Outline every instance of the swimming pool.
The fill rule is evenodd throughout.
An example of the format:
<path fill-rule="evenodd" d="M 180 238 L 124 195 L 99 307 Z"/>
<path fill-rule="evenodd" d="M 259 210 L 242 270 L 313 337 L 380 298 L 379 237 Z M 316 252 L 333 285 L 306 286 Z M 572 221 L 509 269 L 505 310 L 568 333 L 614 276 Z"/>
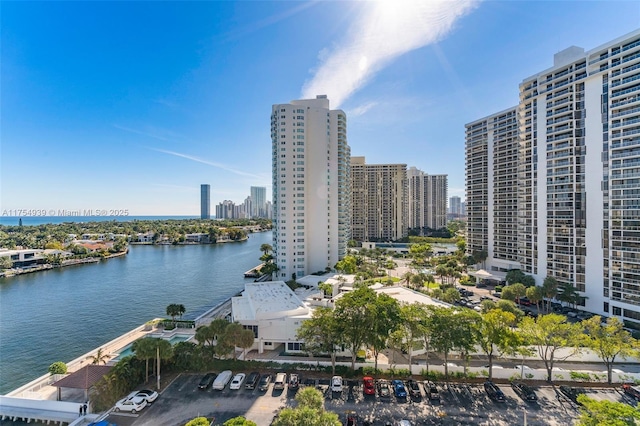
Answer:
<path fill-rule="evenodd" d="M 172 345 L 183 342 L 191 340 L 194 336 L 190 334 L 174 334 L 170 336 L 154 335 L 152 334 L 147 337 L 162 338 L 168 341 Z M 118 351 L 115 351 L 119 354 L 112 360 L 116 362 L 126 357 L 134 354 L 132 347 L 134 343 L 129 343 Z"/>

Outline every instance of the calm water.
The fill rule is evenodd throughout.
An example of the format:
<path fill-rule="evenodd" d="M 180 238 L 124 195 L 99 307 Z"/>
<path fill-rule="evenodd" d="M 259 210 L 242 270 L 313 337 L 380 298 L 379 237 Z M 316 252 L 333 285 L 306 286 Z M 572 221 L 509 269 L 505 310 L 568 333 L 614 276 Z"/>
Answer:
<path fill-rule="evenodd" d="M 9 278 L 0 278 L 0 394 L 4 394 L 46 373 L 48 366 L 55 361 L 68 362 L 153 318 L 166 316 L 166 306 L 172 303 L 184 304 L 186 311 L 185 318 L 196 316 L 242 290 L 245 282 L 242 273 L 259 264 L 260 244 L 271 243 L 271 232 L 252 234 L 247 242 L 212 245 L 166 246 L 132 246 L 129 255 L 94 264 L 75 266 Z"/>

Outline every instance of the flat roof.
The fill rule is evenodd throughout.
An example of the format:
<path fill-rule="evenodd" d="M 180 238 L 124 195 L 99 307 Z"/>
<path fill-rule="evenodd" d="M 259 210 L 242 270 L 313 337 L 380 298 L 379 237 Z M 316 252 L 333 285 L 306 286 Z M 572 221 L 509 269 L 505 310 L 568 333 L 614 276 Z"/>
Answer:
<path fill-rule="evenodd" d="M 400 286 L 383 286 L 374 290 L 378 293 L 383 293 L 388 295 L 401 303 L 408 304 L 421 303 L 427 305 L 445 307 L 451 307 L 451 305 L 432 298 L 422 293 Z"/>
<path fill-rule="evenodd" d="M 294 292 L 282 281 L 274 281 L 270 282 L 249 283 L 245 284 L 245 289 L 240 296 L 232 297 L 232 315 L 234 321 L 247 320 L 256 320 L 277 318 L 304 315 L 309 314 L 310 310 Z"/>

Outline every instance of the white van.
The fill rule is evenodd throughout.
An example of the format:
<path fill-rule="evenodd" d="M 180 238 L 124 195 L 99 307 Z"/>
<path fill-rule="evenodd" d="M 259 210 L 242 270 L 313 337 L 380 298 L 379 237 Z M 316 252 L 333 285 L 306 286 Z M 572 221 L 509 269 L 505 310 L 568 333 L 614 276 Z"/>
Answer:
<path fill-rule="evenodd" d="M 216 378 L 211 387 L 213 389 L 219 390 L 223 390 L 227 384 L 228 384 L 231 379 L 233 375 L 232 371 L 228 370 L 224 370 L 226 371 L 221 372 Z"/>

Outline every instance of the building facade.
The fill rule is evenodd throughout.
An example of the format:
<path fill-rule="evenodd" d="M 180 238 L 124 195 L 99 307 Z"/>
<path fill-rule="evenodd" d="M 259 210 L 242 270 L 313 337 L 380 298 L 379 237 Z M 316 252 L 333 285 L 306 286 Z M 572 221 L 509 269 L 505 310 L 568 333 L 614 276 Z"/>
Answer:
<path fill-rule="evenodd" d="M 273 253 L 278 269 L 277 278 L 285 280 L 334 267 L 346 252 L 347 244 L 351 237 L 351 206 L 350 151 L 347 141 L 347 125 L 346 114 L 340 110 L 330 110 L 327 96 L 319 96 L 315 99 L 292 101 L 288 104 L 278 104 L 272 106 L 271 123 L 273 183 Z"/>
<path fill-rule="evenodd" d="M 523 80 L 519 87 L 520 101 L 515 111 L 517 123 L 517 145 L 510 140 L 513 109 L 505 111 L 503 121 L 507 133 L 495 144 L 496 134 L 490 134 L 494 116 L 467 125 L 467 202 L 469 250 L 489 248 L 488 269 L 499 270 L 508 266 L 501 257 L 512 258 L 524 272 L 533 275 L 539 285 L 547 275 L 573 285 L 582 298 L 579 304 L 587 311 L 640 324 L 640 188 L 640 29 L 589 51 L 573 46 L 555 55 L 553 66 Z M 501 225 L 503 230 L 516 228 L 516 235 L 505 234 L 503 240 L 498 239 Z M 503 154 L 495 155 L 491 148 L 504 150 Z M 515 254 L 510 247 L 514 240 L 518 246 Z M 517 205 L 516 217 L 507 213 Z M 516 189 L 506 178 L 517 180 Z"/>
<path fill-rule="evenodd" d="M 351 225 L 352 238 L 357 241 L 394 241 L 407 236 L 407 187 L 406 164 L 365 164 L 365 157 L 351 157 L 352 212 Z"/>
<path fill-rule="evenodd" d="M 267 217 L 266 198 L 266 187 L 261 187 L 251 186 L 250 190 L 251 206 L 251 217 L 265 218 Z"/>
<path fill-rule="evenodd" d="M 414 167 L 410 167 L 407 173 L 408 188 L 407 217 L 408 228 L 421 231 L 426 228 L 435 229 L 440 229 L 446 227 L 447 221 L 448 176 L 443 174 L 435 175 L 430 175 Z"/>
<path fill-rule="evenodd" d="M 210 184 L 201 184 L 201 219 L 211 219 L 210 208 Z"/>
<path fill-rule="evenodd" d="M 449 198 L 449 208 L 448 213 L 449 213 L 455 216 L 460 216 L 462 213 L 461 202 L 461 198 L 457 196 L 453 196 Z"/>

